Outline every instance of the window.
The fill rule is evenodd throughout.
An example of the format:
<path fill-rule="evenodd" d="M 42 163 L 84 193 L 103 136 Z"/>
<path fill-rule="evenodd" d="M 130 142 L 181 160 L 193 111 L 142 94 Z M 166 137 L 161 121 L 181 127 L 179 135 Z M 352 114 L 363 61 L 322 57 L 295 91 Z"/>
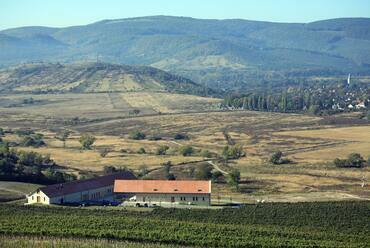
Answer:
<path fill-rule="evenodd" d="M 203 197 L 203 201 L 205 201 L 205 197 Z"/>
<path fill-rule="evenodd" d="M 34 200 L 34 196 L 32 196 L 32 200 Z"/>
<path fill-rule="evenodd" d="M 44 202 L 47 200 L 45 199 L 47 198 L 43 197 Z"/>

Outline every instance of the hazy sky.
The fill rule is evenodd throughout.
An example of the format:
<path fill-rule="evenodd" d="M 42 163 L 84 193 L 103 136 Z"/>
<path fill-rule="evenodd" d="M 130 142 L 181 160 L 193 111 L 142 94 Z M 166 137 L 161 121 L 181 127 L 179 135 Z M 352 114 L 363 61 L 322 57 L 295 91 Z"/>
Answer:
<path fill-rule="evenodd" d="M 0 30 L 3 29 L 22 26 L 32 26 L 37 25 L 58 27 L 87 24 L 105 19 L 114 19 L 139 16 L 158 15 L 188 16 L 198 18 L 210 18 L 221 19 L 238 18 L 254 20 L 258 20 L 282 22 L 304 22 L 341 17 L 370 17 L 370 0 L 0 0 Z"/>

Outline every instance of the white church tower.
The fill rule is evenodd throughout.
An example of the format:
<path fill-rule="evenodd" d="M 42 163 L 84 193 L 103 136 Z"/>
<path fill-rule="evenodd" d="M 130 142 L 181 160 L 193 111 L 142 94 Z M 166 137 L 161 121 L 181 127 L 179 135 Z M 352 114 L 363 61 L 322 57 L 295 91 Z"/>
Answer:
<path fill-rule="evenodd" d="M 351 74 L 349 72 L 347 80 L 347 85 L 350 85 L 351 78 Z"/>

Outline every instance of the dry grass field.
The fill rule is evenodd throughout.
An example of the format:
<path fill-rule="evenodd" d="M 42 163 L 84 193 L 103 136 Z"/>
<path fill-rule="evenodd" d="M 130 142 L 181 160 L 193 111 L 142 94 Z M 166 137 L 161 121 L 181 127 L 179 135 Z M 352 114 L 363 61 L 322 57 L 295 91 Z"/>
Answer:
<path fill-rule="evenodd" d="M 31 105 L 15 105 L 26 95 L 0 96 L 0 127 L 7 129 L 30 128 L 45 135 L 44 140 L 48 146 L 39 148 L 20 147 L 16 149 L 31 150 L 50 155 L 58 164 L 73 172 L 100 171 L 107 165 L 130 168 L 137 172 L 145 168 L 149 171 L 149 176 L 156 178 L 163 177 L 162 164 L 170 160 L 174 165 L 171 171 L 179 178 L 186 178 L 189 166 L 198 166 L 200 161 L 208 160 L 199 155 L 199 151 L 208 150 L 219 155 L 228 142 L 224 134 L 228 134 L 234 143 L 243 145 L 246 156 L 238 160 L 231 160 L 227 165 L 217 164 L 221 169 L 227 171 L 233 168 L 239 168 L 242 174 L 241 192 L 233 192 L 224 184 L 214 185 L 214 200 L 252 202 L 262 198 L 268 201 L 286 201 L 356 199 L 370 199 L 370 168 L 360 169 L 340 169 L 335 167 L 332 162 L 337 157 L 343 158 L 353 152 L 361 153 L 365 159 L 370 155 L 370 124 L 365 122 L 358 122 L 353 118 L 342 116 L 328 118 L 294 114 L 269 113 L 246 111 L 214 111 L 220 100 L 183 95 L 175 95 L 162 93 L 131 92 L 127 93 L 99 94 L 31 95 L 33 99 L 41 101 Z M 279 149 L 294 163 L 283 165 L 272 165 L 267 160 L 272 152 Z M 97 139 L 92 150 L 81 150 L 78 140 L 83 133 L 93 134 Z M 148 136 L 160 136 L 163 140 L 133 140 L 128 138 L 131 131 L 141 131 Z M 69 129 L 73 133 L 66 143 L 66 147 L 54 136 L 62 129 Z M 198 153 L 188 158 L 178 154 L 178 149 L 184 145 L 191 145 Z M 170 147 L 168 155 L 155 155 L 156 149 L 163 144 Z M 189 136 L 189 140 L 174 140 L 174 134 L 183 133 Z M 81 121 L 74 123 L 66 123 L 65 119 L 79 116 Z M 17 141 L 17 135 L 6 135 L 4 139 Z M 140 114 L 133 116 L 128 113 L 134 109 L 140 109 Z M 109 150 L 107 156 L 101 156 L 101 150 Z M 137 153 L 140 148 L 145 148 L 146 154 Z"/>

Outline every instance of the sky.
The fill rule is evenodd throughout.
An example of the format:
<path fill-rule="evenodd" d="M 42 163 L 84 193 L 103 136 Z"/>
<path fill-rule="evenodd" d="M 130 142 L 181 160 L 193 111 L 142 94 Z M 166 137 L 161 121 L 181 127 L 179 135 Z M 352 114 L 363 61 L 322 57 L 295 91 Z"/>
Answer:
<path fill-rule="evenodd" d="M 0 0 L 0 30 L 23 26 L 40 26 L 61 27 L 77 25 L 83 25 L 106 19 L 116 19 L 141 16 L 160 15 L 183 16 L 207 19 L 229 19 L 236 18 L 252 20 L 279 22 L 308 22 L 326 19 L 345 17 L 370 17 L 370 0 Z"/>

